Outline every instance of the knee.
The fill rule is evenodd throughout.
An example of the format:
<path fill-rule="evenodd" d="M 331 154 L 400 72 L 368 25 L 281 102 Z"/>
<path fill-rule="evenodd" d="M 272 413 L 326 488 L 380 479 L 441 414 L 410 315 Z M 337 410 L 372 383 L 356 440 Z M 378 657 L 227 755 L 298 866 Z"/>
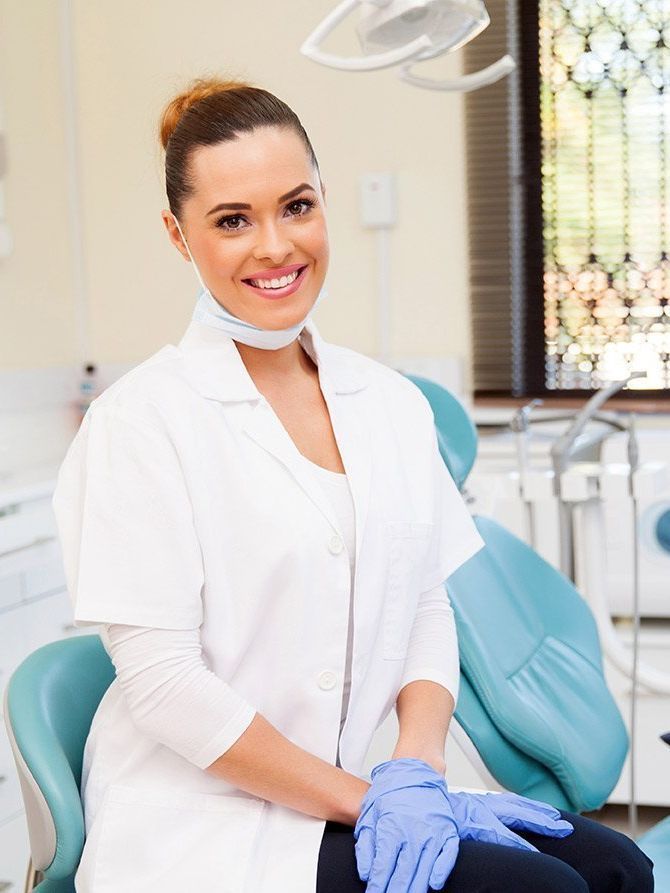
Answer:
<path fill-rule="evenodd" d="M 481 888 L 488 893 L 498 893 L 502 888 L 508 893 L 525 893 L 529 890 L 545 893 L 590 893 L 589 885 L 583 876 L 569 864 L 555 857 L 543 854 L 539 859 L 533 859 L 526 867 L 525 871 L 515 876 L 507 875 L 502 885 L 499 877 L 494 884 Z M 445 891 L 449 889 L 447 885 Z"/>
<path fill-rule="evenodd" d="M 621 834 L 622 839 L 618 848 L 612 855 L 611 872 L 619 886 L 607 887 L 620 893 L 650 893 L 654 890 L 653 863 L 633 840 Z"/>
<path fill-rule="evenodd" d="M 552 859 L 552 866 L 535 881 L 530 889 L 541 890 L 545 893 L 589 893 L 589 886 L 586 880 L 572 867 L 558 859 Z"/>

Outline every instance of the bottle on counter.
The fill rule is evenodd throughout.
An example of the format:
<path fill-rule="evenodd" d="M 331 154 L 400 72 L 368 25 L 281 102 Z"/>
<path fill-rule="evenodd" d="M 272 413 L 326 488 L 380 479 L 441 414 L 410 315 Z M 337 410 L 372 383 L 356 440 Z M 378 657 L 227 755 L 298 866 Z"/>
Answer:
<path fill-rule="evenodd" d="M 91 403 L 97 395 L 97 369 L 95 364 L 86 364 L 83 368 L 83 374 L 80 381 L 79 394 L 79 398 L 77 406 L 78 414 L 78 422 L 81 423 Z"/>

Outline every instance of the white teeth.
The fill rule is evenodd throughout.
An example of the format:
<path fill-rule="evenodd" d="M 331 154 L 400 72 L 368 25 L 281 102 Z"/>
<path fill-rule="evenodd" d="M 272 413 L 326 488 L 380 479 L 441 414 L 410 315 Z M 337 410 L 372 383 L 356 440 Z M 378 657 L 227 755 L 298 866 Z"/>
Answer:
<path fill-rule="evenodd" d="M 268 279 L 255 280 L 251 278 L 250 283 L 256 287 L 265 288 L 277 288 L 284 287 L 295 281 L 300 271 L 298 270 L 287 276 L 282 277 L 278 279 L 266 280 Z"/>

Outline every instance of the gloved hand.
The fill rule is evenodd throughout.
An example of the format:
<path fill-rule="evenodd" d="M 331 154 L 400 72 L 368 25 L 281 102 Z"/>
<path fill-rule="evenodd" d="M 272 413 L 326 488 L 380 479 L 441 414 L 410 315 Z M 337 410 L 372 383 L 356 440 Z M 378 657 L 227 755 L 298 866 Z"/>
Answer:
<path fill-rule="evenodd" d="M 568 821 L 562 819 L 558 810 L 548 804 L 519 796 L 510 792 L 498 793 L 475 793 L 450 791 L 449 797 L 458 826 L 460 839 L 474 839 L 538 851 L 535 847 L 508 829 L 512 828 L 518 831 L 527 831 L 551 837 L 564 837 L 573 832 L 574 828 Z"/>
<path fill-rule="evenodd" d="M 371 777 L 372 783 L 362 803 L 361 812 L 354 829 L 356 862 L 360 879 L 367 882 L 367 893 L 427 893 L 429 885 L 435 889 L 442 889 L 453 868 L 458 854 L 459 837 L 445 778 L 421 759 L 401 758 L 384 762 L 372 768 Z"/>

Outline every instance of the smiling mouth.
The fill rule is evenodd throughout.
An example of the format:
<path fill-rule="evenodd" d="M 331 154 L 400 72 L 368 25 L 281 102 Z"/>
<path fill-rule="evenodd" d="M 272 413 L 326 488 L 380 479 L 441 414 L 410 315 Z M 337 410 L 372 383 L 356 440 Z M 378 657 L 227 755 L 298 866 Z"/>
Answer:
<path fill-rule="evenodd" d="M 245 283 L 255 288 L 259 288 L 270 293 L 273 291 L 280 291 L 292 285 L 300 279 L 308 265 L 305 265 L 297 271 L 297 275 L 293 281 L 286 285 L 274 287 L 270 285 L 259 286 L 254 284 L 254 280 L 251 278 L 241 280 Z M 262 280 L 255 280 L 256 281 L 271 282 L 271 279 L 264 279 Z"/>

